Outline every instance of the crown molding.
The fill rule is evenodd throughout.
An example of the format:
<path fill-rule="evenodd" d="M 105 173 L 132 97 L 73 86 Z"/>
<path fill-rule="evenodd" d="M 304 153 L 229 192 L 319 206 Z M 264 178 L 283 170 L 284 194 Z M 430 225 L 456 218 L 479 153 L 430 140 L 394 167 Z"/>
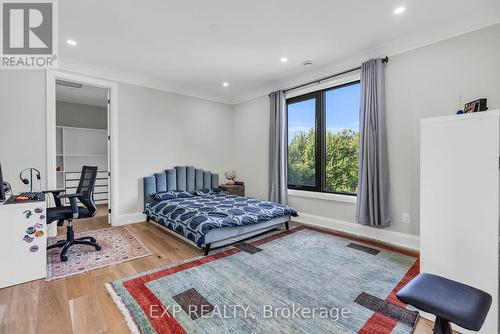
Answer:
<path fill-rule="evenodd" d="M 61 57 L 59 65 L 60 70 L 133 85 L 141 86 L 220 103 L 235 105 L 269 94 L 269 92 L 301 84 L 329 74 L 339 72 L 349 68 L 355 67 L 370 58 L 387 56 L 391 57 L 469 33 L 493 26 L 500 23 L 500 19 L 496 13 L 484 13 L 482 22 L 474 22 L 470 20 L 463 22 L 453 22 L 442 26 L 437 33 L 435 28 L 423 30 L 416 34 L 409 35 L 369 49 L 362 50 L 358 52 L 338 57 L 327 63 L 321 64 L 307 72 L 288 79 L 272 81 L 249 89 L 246 93 L 229 98 L 221 96 L 210 96 L 192 90 L 186 87 L 180 87 L 174 83 L 160 79 L 97 65 L 77 61 L 73 59 Z"/>
<path fill-rule="evenodd" d="M 82 62 L 69 58 L 60 57 L 58 70 L 76 74 L 86 75 L 87 76 L 100 79 L 150 88 L 180 95 L 193 97 L 213 102 L 228 104 L 232 104 L 229 100 L 218 96 L 205 96 L 191 90 L 181 88 L 176 85 L 165 80 L 160 79 L 119 70 L 108 67 Z"/>
<path fill-rule="evenodd" d="M 290 87 L 313 81 L 318 78 L 359 66 L 363 62 L 372 58 L 389 56 L 390 57 L 405 53 L 470 33 L 491 27 L 500 24 L 500 20 L 495 13 L 491 13 L 491 18 L 483 21 L 482 23 L 456 23 L 448 24 L 440 30 L 438 35 L 435 30 L 424 30 L 419 33 L 397 39 L 372 48 L 348 55 L 341 56 L 308 72 L 290 79 L 270 82 L 267 84 L 249 91 L 245 95 L 236 97 L 229 102 L 234 105 L 242 103 L 268 94 L 273 91 Z"/>

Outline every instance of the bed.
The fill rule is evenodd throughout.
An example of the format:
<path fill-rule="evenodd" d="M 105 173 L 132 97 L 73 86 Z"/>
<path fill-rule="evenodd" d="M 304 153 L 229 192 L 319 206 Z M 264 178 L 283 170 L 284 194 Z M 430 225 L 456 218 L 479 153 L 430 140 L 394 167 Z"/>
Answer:
<path fill-rule="evenodd" d="M 144 178 L 144 212 L 147 216 L 147 220 L 176 233 L 189 242 L 204 250 L 206 256 L 211 249 L 228 245 L 277 228 L 284 225 L 287 230 L 290 216 L 297 216 L 296 210 L 284 205 L 252 198 L 233 195 L 220 191 L 219 186 L 219 178 L 217 174 L 190 166 L 178 166 Z"/>

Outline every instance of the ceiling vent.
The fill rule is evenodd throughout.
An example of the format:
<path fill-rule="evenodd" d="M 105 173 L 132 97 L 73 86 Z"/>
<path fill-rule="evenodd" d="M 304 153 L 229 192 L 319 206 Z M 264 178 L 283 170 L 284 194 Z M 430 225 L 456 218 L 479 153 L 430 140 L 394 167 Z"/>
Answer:
<path fill-rule="evenodd" d="M 82 88 L 82 84 L 78 83 L 71 82 L 62 80 L 56 80 L 56 85 L 64 86 L 74 88 Z"/>

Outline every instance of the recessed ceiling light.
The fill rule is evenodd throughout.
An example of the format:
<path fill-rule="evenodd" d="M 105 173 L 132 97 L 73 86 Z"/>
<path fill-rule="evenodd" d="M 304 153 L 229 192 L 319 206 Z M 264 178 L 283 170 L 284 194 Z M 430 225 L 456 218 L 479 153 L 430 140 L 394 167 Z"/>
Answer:
<path fill-rule="evenodd" d="M 224 87 L 228 87 L 229 85 L 229 83 L 227 82 L 223 82 L 222 85 Z"/>
<path fill-rule="evenodd" d="M 285 63 L 289 60 L 288 59 L 287 57 L 281 57 L 280 60 L 280 62 Z"/>
<path fill-rule="evenodd" d="M 305 60 L 307 61 L 303 61 L 302 65 L 305 66 L 312 66 L 312 64 L 313 64 L 311 60 Z"/>
<path fill-rule="evenodd" d="M 220 25 L 216 23 L 212 24 L 209 26 L 210 29 L 216 31 L 220 30 Z"/>
<path fill-rule="evenodd" d="M 394 9 L 394 14 L 398 15 L 404 13 L 406 9 L 404 6 L 401 6 Z"/>
<path fill-rule="evenodd" d="M 72 46 L 76 46 L 77 44 L 77 42 L 75 40 L 69 39 L 65 42 L 69 45 Z"/>

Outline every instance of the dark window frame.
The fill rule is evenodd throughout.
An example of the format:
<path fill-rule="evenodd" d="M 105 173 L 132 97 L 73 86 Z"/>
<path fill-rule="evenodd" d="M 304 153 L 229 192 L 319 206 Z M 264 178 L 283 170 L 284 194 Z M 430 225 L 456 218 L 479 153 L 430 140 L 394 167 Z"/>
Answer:
<path fill-rule="evenodd" d="M 315 142 L 315 186 L 297 185 L 290 184 L 287 179 L 288 189 L 332 194 L 336 194 L 350 196 L 357 196 L 357 194 L 341 192 L 326 191 L 326 93 L 333 90 L 357 84 L 360 84 L 360 79 L 342 84 L 316 91 L 293 97 L 286 100 L 287 124 L 286 132 L 287 144 L 287 165 L 288 163 L 288 148 L 290 143 L 288 141 L 288 106 L 291 104 L 313 99 L 315 99 L 315 127 L 316 131 Z"/>

